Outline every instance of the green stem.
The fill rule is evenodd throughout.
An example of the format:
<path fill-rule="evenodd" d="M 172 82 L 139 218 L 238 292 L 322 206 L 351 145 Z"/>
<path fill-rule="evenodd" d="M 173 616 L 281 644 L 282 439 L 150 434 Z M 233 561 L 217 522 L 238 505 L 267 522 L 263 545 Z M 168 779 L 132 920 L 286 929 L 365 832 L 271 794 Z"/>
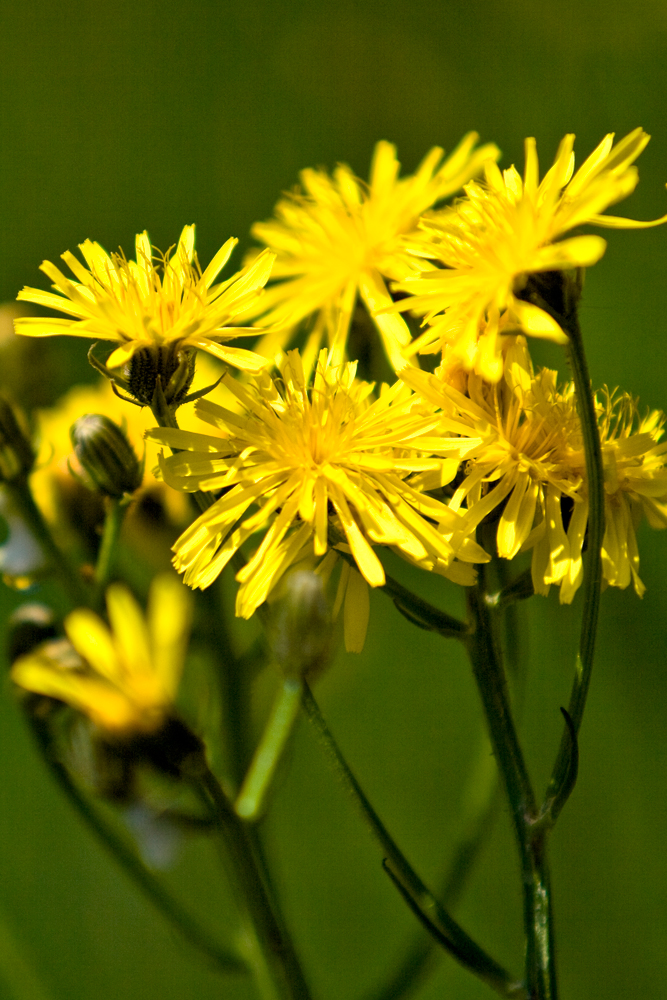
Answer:
<path fill-rule="evenodd" d="M 451 917 L 424 884 L 396 845 L 366 796 L 342 754 L 307 684 L 304 682 L 303 707 L 319 736 L 331 764 L 355 802 L 385 856 L 384 866 L 414 912 L 437 939 L 458 961 L 504 997 L 518 997 L 522 995 L 521 987 L 504 969 L 481 949 Z"/>
<path fill-rule="evenodd" d="M 121 499 L 109 498 L 106 514 L 103 533 L 95 570 L 95 580 L 98 604 L 113 570 L 116 549 L 127 505 Z"/>
<path fill-rule="evenodd" d="M 437 897 L 447 909 L 453 908 L 458 902 L 481 849 L 489 834 L 498 798 L 497 770 L 486 737 L 479 756 L 468 782 L 468 793 L 464 798 L 466 815 L 464 821 L 465 828 L 454 849 L 452 859 L 438 889 Z M 366 1000 L 400 1000 L 412 994 L 426 980 L 439 954 L 434 937 L 430 934 L 420 933 L 406 948 L 404 954 L 382 986 L 376 987 L 366 995 Z"/>
<path fill-rule="evenodd" d="M 392 598 L 397 609 L 413 623 L 426 630 L 433 631 L 447 638 L 457 638 L 464 641 L 469 631 L 468 625 L 432 605 L 413 593 L 391 577 L 387 575 L 382 591 Z"/>
<path fill-rule="evenodd" d="M 26 479 L 22 479 L 4 484 L 14 504 L 45 554 L 51 569 L 57 574 L 64 586 L 70 599 L 75 606 L 88 606 L 91 600 L 90 595 L 80 575 L 67 556 L 56 543 L 46 522 L 34 499 Z"/>
<path fill-rule="evenodd" d="M 297 720 L 302 696 L 302 684 L 299 679 L 287 678 L 282 683 L 276 695 L 269 718 L 244 780 L 234 807 L 237 814 L 246 821 L 254 821 L 261 815 L 267 793 L 278 765 L 284 752 Z"/>
<path fill-rule="evenodd" d="M 575 310 L 566 322 L 561 322 L 569 336 L 568 356 L 572 371 L 583 437 L 588 488 L 588 542 L 583 585 L 583 608 L 578 656 L 568 710 L 574 733 L 578 734 L 584 711 L 592 670 L 600 600 L 602 573 L 601 553 L 605 528 L 604 470 L 597 418 L 582 336 Z M 555 798 L 559 796 L 560 808 L 564 803 L 559 791 L 571 770 L 572 737 L 566 725 L 547 791 L 544 811 L 550 810 Z"/>
<path fill-rule="evenodd" d="M 268 887 L 262 872 L 262 859 L 258 857 L 249 831 L 233 810 L 232 805 L 212 772 L 206 769 L 199 780 L 198 790 L 215 818 L 225 849 L 223 856 L 247 931 L 248 960 L 252 965 L 258 987 L 265 1000 L 310 1000 L 310 992 L 291 942 L 275 903 L 270 897 Z"/>
<path fill-rule="evenodd" d="M 55 755 L 47 725 L 30 716 L 31 727 L 42 755 L 59 787 L 87 825 L 91 829 L 146 897 L 179 932 L 188 942 L 214 962 L 222 972 L 237 972 L 248 971 L 243 960 L 234 952 L 219 945 L 209 933 L 171 896 L 106 820 L 77 787 L 66 768 Z"/>
<path fill-rule="evenodd" d="M 201 591 L 200 598 L 204 611 L 198 623 L 199 634 L 204 638 L 216 665 L 216 677 L 223 708 L 221 727 L 226 775 L 230 788 L 236 793 L 241 784 L 250 754 L 248 748 L 248 732 L 250 728 L 249 689 L 254 677 L 254 671 L 237 655 L 229 630 L 223 602 L 222 577 L 219 577 L 211 586 Z"/>
<path fill-rule="evenodd" d="M 468 589 L 468 606 L 472 629 L 467 648 L 480 694 L 496 760 L 507 794 L 520 857 L 523 892 L 524 926 L 527 940 L 526 963 L 526 982 L 530 1000 L 556 1000 L 557 994 L 550 887 L 545 852 L 546 829 L 534 827 L 537 816 L 536 801 L 515 728 L 510 705 L 506 679 L 494 633 L 492 614 L 487 602 L 484 587 L 484 568 L 479 566 L 477 586 Z"/>

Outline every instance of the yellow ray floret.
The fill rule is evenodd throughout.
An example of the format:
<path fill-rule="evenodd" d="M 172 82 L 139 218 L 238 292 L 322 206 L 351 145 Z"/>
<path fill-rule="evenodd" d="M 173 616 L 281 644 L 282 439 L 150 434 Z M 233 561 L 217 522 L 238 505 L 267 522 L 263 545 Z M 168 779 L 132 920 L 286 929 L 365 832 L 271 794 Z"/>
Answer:
<path fill-rule="evenodd" d="M 62 640 L 47 643 L 16 661 L 12 669 L 12 680 L 27 690 L 61 700 L 87 715 L 99 727 L 113 734 L 150 733 L 160 728 L 173 706 L 184 661 L 190 622 L 190 602 L 186 588 L 171 573 L 155 577 L 151 588 L 146 619 L 128 589 L 120 584 L 112 584 L 107 591 L 107 606 L 110 628 L 89 609 L 77 609 L 66 618 L 65 627 L 69 643 Z"/>
<path fill-rule="evenodd" d="M 384 280 L 388 278 L 398 280 L 415 271 L 415 261 L 405 251 L 402 240 L 416 228 L 421 213 L 461 188 L 489 158 L 497 159 L 498 149 L 490 143 L 475 150 L 476 134 L 470 133 L 445 161 L 442 148 L 432 148 L 412 176 L 399 178 L 400 167 L 393 144 L 380 141 L 375 147 L 368 185 L 355 176 L 347 165 L 339 165 L 331 175 L 323 170 L 303 170 L 300 176 L 302 189 L 281 199 L 275 208 L 275 219 L 253 225 L 252 234 L 278 255 L 272 277 L 281 281 L 271 287 L 253 315 L 264 312 L 264 320 L 282 331 L 266 341 L 267 352 L 285 344 L 293 327 L 312 314 L 317 316 L 304 367 L 308 371 L 324 336 L 334 348 L 336 363 L 342 360 L 355 301 L 358 294 L 379 330 L 388 357 L 395 370 L 406 364 L 402 351 L 412 338 L 401 316 L 381 310 L 393 304 Z"/>
<path fill-rule="evenodd" d="M 607 243 L 598 235 L 579 235 L 562 239 L 565 233 L 584 224 L 617 228 L 643 228 L 666 222 L 667 216 L 650 222 L 640 222 L 601 214 L 606 208 L 628 196 L 637 184 L 639 174 L 633 163 L 650 138 L 639 128 L 613 146 L 613 134 L 608 134 L 574 174 L 573 135 L 564 136 L 553 164 L 540 183 L 535 139 L 526 139 L 523 180 L 514 167 L 501 172 L 493 161 L 486 162 L 484 184 L 472 180 L 465 188 L 465 197 L 446 210 L 432 213 L 422 220 L 422 238 L 412 240 L 412 251 L 431 266 L 421 275 L 408 275 L 395 287 L 412 295 L 397 307 L 424 316 L 428 329 L 412 345 L 412 350 L 427 351 L 449 346 L 468 370 L 474 369 L 486 379 L 497 382 L 503 373 L 497 334 L 520 330 L 529 335 L 565 343 L 566 335 L 550 313 L 522 295 L 531 274 L 589 267 L 602 257 Z"/>
<path fill-rule="evenodd" d="M 504 377 L 494 385 L 471 373 L 466 396 L 438 376 L 410 369 L 403 372 L 405 380 L 432 404 L 440 406 L 443 412 L 439 453 L 465 463 L 463 477 L 449 504 L 455 510 L 466 507 L 466 525 L 494 522 L 498 555 L 511 560 L 521 551 L 532 551 L 532 576 L 535 592 L 546 594 L 552 584 L 559 585 L 561 603 L 570 603 L 583 579 L 583 551 L 588 520 L 588 492 L 583 441 L 572 382 L 558 388 L 555 372 L 545 369 L 534 375 L 522 337 L 507 353 Z M 660 444 L 665 416 L 656 410 L 639 419 L 636 403 L 627 394 L 613 395 L 604 390 L 595 396 L 604 465 L 605 527 L 602 549 L 603 580 L 608 585 L 626 588 L 631 581 L 640 597 L 645 589 L 639 577 L 639 557 L 635 530 L 644 513 L 652 527 L 667 527 L 667 442 Z"/>
<path fill-rule="evenodd" d="M 408 560 L 469 583 L 474 579 L 472 569 L 454 561 L 456 557 L 468 563 L 486 561 L 487 556 L 463 531 L 461 515 L 411 485 L 410 475 L 429 473 L 440 479 L 457 471 L 422 447 L 422 438 L 431 434 L 440 420 L 431 408 L 415 405 L 414 395 L 400 382 L 385 387 L 375 399 L 372 385 L 355 379 L 356 364 L 334 365 L 322 350 L 311 386 L 306 380 L 298 351 L 288 352 L 278 379 L 263 373 L 247 388 L 227 375 L 224 382 L 246 411 L 239 415 L 202 399 L 198 404 L 199 415 L 217 430 L 208 436 L 169 428 L 151 430 L 150 437 L 182 451 L 162 462 L 164 478 L 170 485 L 187 490 L 226 490 L 175 542 L 175 565 L 193 588 L 210 585 L 243 543 L 255 532 L 264 531 L 262 542 L 237 576 L 241 584 L 237 601 L 237 613 L 248 618 L 309 543 L 314 556 L 323 556 L 331 544 L 343 546 L 353 557 L 362 576 L 372 587 L 384 585 L 385 575 L 374 546 L 388 545 Z"/>
<path fill-rule="evenodd" d="M 234 366 L 252 371 L 260 370 L 266 362 L 251 351 L 227 346 L 226 341 L 256 332 L 234 324 L 234 319 L 249 308 L 261 293 L 271 271 L 273 255 L 267 251 L 259 255 L 253 264 L 220 284 L 213 284 L 238 241 L 229 238 L 202 273 L 194 250 L 195 226 L 185 226 L 174 252 L 162 254 L 151 245 L 146 231 L 136 236 L 136 260 L 127 260 L 122 252 L 109 254 L 97 243 L 87 240 L 80 247 L 85 266 L 69 251 L 61 256 L 77 280 L 70 279 L 47 260 L 40 267 L 53 281 L 54 293 L 28 287 L 19 292 L 18 298 L 67 314 L 67 319 L 23 317 L 15 321 L 16 332 L 23 335 L 46 336 L 65 334 L 119 343 L 106 363 L 112 368 L 120 367 L 141 349 L 166 347 L 201 349 Z"/>

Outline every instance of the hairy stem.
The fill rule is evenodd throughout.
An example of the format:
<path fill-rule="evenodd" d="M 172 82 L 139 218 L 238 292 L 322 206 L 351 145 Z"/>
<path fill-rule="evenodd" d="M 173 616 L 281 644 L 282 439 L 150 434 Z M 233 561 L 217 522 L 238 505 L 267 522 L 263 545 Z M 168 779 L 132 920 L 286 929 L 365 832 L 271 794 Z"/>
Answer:
<path fill-rule="evenodd" d="M 97 837 L 144 895 L 192 946 L 212 960 L 222 972 L 247 972 L 247 967 L 239 954 L 220 945 L 169 893 L 148 869 L 142 863 L 135 853 L 100 812 L 79 789 L 66 768 L 56 755 L 48 728 L 44 723 L 33 717 L 28 717 L 38 746 L 58 786 L 89 828 Z"/>
<path fill-rule="evenodd" d="M 578 656 L 568 709 L 574 735 L 578 734 L 584 711 L 591 677 L 599 612 L 602 572 L 601 553 L 605 529 L 604 470 L 597 418 L 581 331 L 575 310 L 563 325 L 569 335 L 568 354 L 573 376 L 584 444 L 588 490 L 588 549 L 584 566 L 583 607 Z M 570 729 L 566 725 L 547 791 L 544 810 L 549 810 L 557 799 L 561 809 L 564 801 L 559 792 L 570 770 L 572 739 Z"/>
<path fill-rule="evenodd" d="M 479 691 L 496 760 L 506 791 L 519 852 L 522 878 L 524 927 L 527 941 L 526 958 L 526 984 L 530 1000 L 556 1000 L 557 995 L 550 884 L 545 852 L 546 830 L 534 828 L 537 817 L 536 801 L 514 724 L 509 698 L 506 678 L 494 632 L 494 620 L 486 599 L 483 567 L 479 567 L 478 584 L 468 590 L 468 606 L 472 630 L 467 647 Z"/>
<path fill-rule="evenodd" d="M 234 812 L 232 805 L 211 770 L 205 770 L 198 782 L 198 790 L 215 818 L 224 848 L 223 857 L 246 929 L 247 956 L 255 974 L 257 985 L 264 1000 L 310 1000 L 311 995 L 292 944 L 275 903 L 270 897 L 270 890 L 263 872 L 263 859 L 258 857 L 250 831 Z"/>
<path fill-rule="evenodd" d="M 440 944 L 462 964 L 504 997 L 522 997 L 521 987 L 497 962 L 484 952 L 452 918 L 424 884 L 397 846 L 363 791 L 340 750 L 307 684 L 304 681 L 303 705 L 305 712 L 315 728 L 331 763 L 352 798 L 383 852 L 385 869 L 415 914 Z"/>
<path fill-rule="evenodd" d="M 105 588 L 110 579 L 114 564 L 115 555 L 126 508 L 121 499 L 109 498 L 106 514 L 103 533 L 95 570 L 96 603 L 101 603 L 102 596 Z"/>

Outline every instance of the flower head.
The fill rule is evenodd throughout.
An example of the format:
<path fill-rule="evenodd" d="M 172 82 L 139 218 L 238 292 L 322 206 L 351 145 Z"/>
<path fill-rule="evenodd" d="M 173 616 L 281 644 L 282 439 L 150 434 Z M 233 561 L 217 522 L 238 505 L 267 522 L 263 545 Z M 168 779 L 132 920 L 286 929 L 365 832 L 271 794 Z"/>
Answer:
<path fill-rule="evenodd" d="M 430 402 L 443 408 L 442 433 L 440 455 L 457 458 L 462 464 L 462 478 L 449 503 L 456 511 L 466 504 L 466 523 L 472 527 L 494 518 L 498 556 L 511 560 L 521 551 L 532 551 L 531 571 L 534 591 L 546 595 L 552 583 L 560 587 L 560 603 L 570 603 L 583 580 L 583 552 L 588 522 L 588 491 L 583 440 L 572 381 L 559 388 L 556 372 L 544 368 L 535 375 L 521 337 L 507 354 L 503 379 L 497 384 L 486 383 L 475 373 L 468 375 L 468 396 L 436 376 L 412 369 L 404 373 L 405 380 Z M 636 403 L 628 394 L 615 395 L 604 390 L 595 396 L 604 465 L 605 532 L 601 551 L 603 579 L 607 585 L 625 588 L 631 581 L 640 597 L 645 589 L 638 575 L 639 557 L 635 531 L 644 514 L 653 528 L 667 527 L 667 442 L 660 443 L 665 417 L 657 410 L 639 418 Z"/>
<path fill-rule="evenodd" d="M 384 571 L 373 545 L 388 545 L 412 562 L 471 583 L 472 569 L 455 563 L 455 555 L 468 562 L 486 561 L 487 555 L 463 534 L 455 550 L 450 538 L 460 527 L 460 516 L 411 485 L 410 475 L 429 471 L 439 479 L 452 464 L 432 457 L 419 440 L 438 424 L 438 416 L 415 405 L 413 394 L 400 382 L 386 388 L 373 400 L 373 385 L 355 379 L 356 364 L 334 365 L 323 350 L 310 388 L 297 351 L 288 352 L 278 380 L 263 372 L 249 389 L 227 376 L 224 382 L 246 410 L 240 415 L 202 399 L 197 406 L 200 416 L 218 430 L 214 436 L 161 428 L 150 432 L 152 437 L 182 451 L 161 463 L 166 482 L 185 490 L 226 490 L 222 495 L 176 542 L 175 564 L 192 587 L 208 587 L 248 537 L 263 528 L 264 540 L 237 576 L 242 585 L 237 597 L 237 613 L 249 618 L 283 573 L 310 546 L 315 556 L 324 556 L 330 544 L 345 546 L 370 586 L 384 585 Z"/>
<path fill-rule="evenodd" d="M 47 292 L 34 288 L 24 288 L 17 298 L 68 314 L 68 319 L 21 317 L 15 321 L 16 333 L 33 336 L 71 335 L 118 343 L 107 362 L 109 368 L 119 368 L 140 352 L 166 350 L 175 355 L 186 349 L 201 349 L 236 367 L 257 372 L 266 362 L 250 351 L 227 346 L 226 341 L 253 331 L 232 324 L 234 319 L 255 301 L 268 278 L 274 256 L 267 251 L 259 255 L 255 262 L 222 283 L 214 284 L 238 240 L 229 238 L 202 273 L 194 250 L 195 226 L 185 226 L 174 252 L 162 254 L 151 245 L 146 231 L 136 236 L 136 261 L 128 261 L 122 253 L 109 254 L 97 243 L 87 240 L 80 247 L 86 267 L 70 251 L 61 255 L 77 280 L 68 279 L 53 263 L 46 261 L 40 267 L 52 279 L 55 292 Z"/>
<path fill-rule="evenodd" d="M 48 642 L 15 662 L 12 671 L 13 681 L 27 690 L 61 700 L 85 714 L 101 729 L 115 735 L 155 732 L 166 721 L 174 704 L 185 655 L 190 619 L 190 604 L 186 590 L 172 574 L 155 577 L 151 589 L 146 620 L 129 591 L 122 584 L 112 584 L 107 591 L 107 606 L 110 628 L 92 611 L 82 608 L 71 613 L 64 622 L 69 644 L 61 640 Z"/>
<path fill-rule="evenodd" d="M 268 342 L 281 347 L 294 326 L 315 313 L 316 317 L 309 355 L 315 357 L 323 336 L 334 349 L 336 363 L 342 361 L 355 301 L 359 294 L 380 332 L 388 358 L 396 370 L 406 365 L 401 350 L 412 341 L 406 324 L 398 314 L 380 311 L 393 304 L 384 279 L 400 280 L 416 270 L 416 261 L 405 252 L 404 237 L 416 228 L 421 213 L 461 187 L 490 158 L 496 158 L 499 150 L 491 144 L 474 149 L 477 136 L 471 132 L 449 158 L 443 161 L 443 150 L 435 146 L 427 155 L 413 175 L 400 179 L 395 147 L 386 141 L 376 144 L 368 185 L 355 176 L 347 165 L 338 165 L 331 176 L 323 170 L 304 170 L 300 174 L 302 189 L 279 200 L 275 210 L 275 219 L 253 225 L 252 234 L 278 255 L 272 277 L 281 281 L 270 288 L 254 314 L 265 312 L 264 319 L 283 332 Z"/>
<path fill-rule="evenodd" d="M 492 515 L 497 519 L 496 543 L 499 556 L 512 560 L 521 549 L 535 545 L 534 524 L 539 523 L 544 528 L 549 564 L 543 571 L 551 583 L 561 580 L 567 566 L 567 549 L 560 512 L 562 496 L 580 503 L 577 491 L 582 482 L 583 452 L 580 430 L 572 389 L 558 390 L 555 372 L 543 368 L 535 377 L 523 338 L 519 338 L 514 348 L 508 351 L 504 379 L 492 385 L 473 373 L 469 377 L 467 396 L 438 376 L 411 370 L 404 372 L 405 380 L 432 403 L 443 407 L 441 454 L 460 460 L 464 474 L 449 503 L 454 510 L 467 506 L 466 522 L 475 528 Z"/>
<path fill-rule="evenodd" d="M 664 431 L 665 415 L 659 411 L 650 411 L 643 417 L 639 416 L 637 402 L 627 393 L 616 395 L 605 391 L 598 394 L 599 425 L 603 456 L 605 487 L 605 532 L 602 550 L 603 577 L 609 585 L 625 588 L 631 581 L 640 597 L 646 590 L 638 574 L 639 556 L 636 538 L 636 527 L 644 515 L 653 528 L 667 528 L 667 441 L 661 441 Z"/>
<path fill-rule="evenodd" d="M 494 161 L 485 163 L 485 183 L 471 181 L 465 188 L 465 197 L 446 210 L 430 214 L 422 220 L 422 238 L 411 242 L 414 253 L 428 261 L 436 260 L 440 267 L 401 279 L 397 287 L 414 297 L 402 301 L 399 307 L 424 316 L 429 328 L 412 344 L 412 350 L 429 350 L 448 345 L 469 370 L 474 368 L 487 380 L 498 381 L 503 374 L 498 335 L 519 332 L 564 343 L 568 339 L 555 318 L 536 301 L 529 286 L 530 274 L 566 271 L 591 266 L 603 255 L 607 243 L 597 235 L 580 235 L 562 239 L 565 233 L 584 224 L 617 228 L 642 228 L 667 222 L 667 216 L 651 222 L 640 222 L 601 214 L 606 208 L 631 194 L 639 178 L 634 162 L 650 138 L 639 128 L 613 146 L 613 134 L 608 134 L 574 174 L 573 135 L 564 136 L 553 164 L 540 183 L 535 139 L 526 139 L 524 179 L 513 167 L 501 173 Z"/>

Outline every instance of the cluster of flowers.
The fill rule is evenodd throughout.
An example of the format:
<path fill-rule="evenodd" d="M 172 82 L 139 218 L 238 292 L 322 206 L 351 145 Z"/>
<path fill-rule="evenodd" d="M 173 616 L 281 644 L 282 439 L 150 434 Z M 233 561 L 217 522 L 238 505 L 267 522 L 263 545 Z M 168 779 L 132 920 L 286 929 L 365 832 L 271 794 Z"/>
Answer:
<path fill-rule="evenodd" d="M 411 176 L 401 178 L 393 145 L 377 144 L 367 185 L 346 168 L 302 171 L 300 188 L 279 200 L 273 220 L 255 225 L 252 234 L 264 245 L 237 275 L 215 284 L 235 242 L 230 239 L 202 272 L 194 248 L 194 226 L 186 226 L 171 253 L 159 254 L 143 233 L 137 237 L 135 261 L 88 241 L 81 246 L 86 267 L 70 253 L 62 255 L 76 281 L 50 263 L 42 264 L 56 291 L 25 288 L 18 298 L 67 314 L 63 319 L 24 317 L 16 322 L 17 333 L 40 337 L 65 333 L 116 343 L 102 370 L 138 402 L 170 415 L 188 397 L 196 349 L 212 355 L 227 365 L 215 398 L 199 398 L 195 409 L 206 430 L 179 427 L 170 417 L 147 435 L 174 454 L 159 457 L 160 478 L 171 487 L 209 499 L 175 544 L 174 565 L 191 587 L 207 588 L 233 558 L 238 572 L 237 614 L 249 618 L 296 563 L 308 563 L 327 581 L 339 566 L 336 608 L 346 605 L 347 648 L 360 649 L 367 622 L 367 586 L 383 586 L 386 576 L 377 550 L 387 546 L 411 563 L 467 586 L 475 581 L 475 565 L 491 559 L 490 537 L 504 560 L 531 551 L 533 589 L 543 595 L 556 584 L 562 602 L 570 602 L 581 582 L 588 513 L 586 464 L 573 384 L 558 385 L 556 371 L 533 369 L 526 336 L 568 343 L 561 302 L 578 295 L 580 270 L 598 262 L 607 245 L 599 235 L 566 235 L 582 224 L 637 229 L 667 221 L 667 217 L 644 223 L 601 214 L 632 191 L 639 179 L 634 162 L 650 138 L 639 128 L 617 143 L 608 134 L 575 173 L 572 135 L 566 136 L 541 182 L 534 140 L 526 140 L 524 175 L 497 167 L 498 150 L 469 134 L 448 158 L 435 147 Z M 667 443 L 660 443 L 665 417 L 656 411 L 641 416 L 631 396 L 602 390 L 594 396 L 604 462 L 606 519 L 602 558 L 605 584 L 643 592 L 635 530 L 643 514 L 654 528 L 667 526 Z M 357 363 L 348 357 L 348 339 L 362 311 L 377 330 L 394 382 L 377 386 L 357 377 Z M 262 540 L 239 569 L 239 550 L 258 533 Z M 253 352 L 228 345 L 239 336 L 259 337 Z M 438 366 L 421 369 L 418 356 L 438 354 Z M 403 314 L 424 318 L 416 337 Z M 484 549 L 475 534 L 482 521 L 487 527 Z"/>

